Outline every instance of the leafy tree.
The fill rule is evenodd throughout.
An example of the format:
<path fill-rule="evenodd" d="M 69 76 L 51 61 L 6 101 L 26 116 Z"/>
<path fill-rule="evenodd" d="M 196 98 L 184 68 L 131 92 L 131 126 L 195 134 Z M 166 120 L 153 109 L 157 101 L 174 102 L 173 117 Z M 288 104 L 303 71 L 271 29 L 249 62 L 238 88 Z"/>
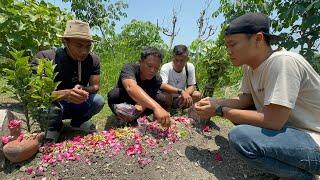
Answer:
<path fill-rule="evenodd" d="M 311 62 L 310 62 L 315 70 L 316 70 L 319 75 L 320 73 L 320 55 L 318 52 L 316 55 L 315 53 L 314 59 L 313 57 Z"/>
<path fill-rule="evenodd" d="M 73 11 L 78 19 L 80 19 L 89 23 L 90 27 L 97 27 L 100 31 L 105 40 L 109 34 L 114 34 L 114 28 L 116 24 L 116 21 L 119 21 L 121 17 L 127 17 L 127 14 L 122 11 L 128 7 L 128 6 L 124 1 L 120 0 L 112 4 L 110 0 L 89 0 L 91 1 L 85 0 L 62 0 L 65 2 L 71 2 L 71 11 Z"/>
<path fill-rule="evenodd" d="M 153 46 L 157 47 L 161 49 L 166 49 L 167 47 L 164 42 L 161 38 L 160 33 L 160 28 L 150 22 L 145 22 L 136 20 L 132 20 L 129 24 L 124 25 L 122 28 L 122 32 L 119 34 L 118 39 L 118 48 L 117 48 L 122 55 L 123 53 L 123 58 L 125 59 L 129 58 L 132 60 L 138 60 L 140 57 L 140 53 L 143 48 L 147 46 Z"/>
<path fill-rule="evenodd" d="M 49 3 L 43 2 L 45 1 L 29 0 L 18 1 L 12 0 L 5 0 L 0 2 L 0 56 L 10 57 L 9 51 L 13 48 L 19 50 L 25 50 L 28 54 L 32 56 L 36 52 L 54 46 L 60 46 L 60 39 L 57 38 L 57 34 L 62 34 L 64 29 L 66 20 L 72 18 L 69 14 L 61 10 L 57 7 Z"/>
<path fill-rule="evenodd" d="M 228 24 L 231 20 L 248 12 L 261 12 L 268 15 L 273 20 L 271 26 L 275 32 L 283 38 L 279 41 L 279 45 L 289 50 L 293 48 L 299 48 L 301 54 L 307 58 L 310 62 L 320 44 L 319 43 L 320 19 L 318 18 L 320 15 L 320 0 L 314 0 L 301 1 L 293 0 L 238 0 L 234 1 L 228 0 L 220 0 L 220 6 L 218 10 L 213 13 L 213 17 L 217 17 L 221 13 L 225 18 L 224 24 Z"/>
<path fill-rule="evenodd" d="M 107 93 L 117 81 L 119 75 L 119 71 L 124 64 L 130 62 L 136 62 L 139 60 L 141 51 L 144 47 L 149 46 L 155 46 L 163 50 L 168 57 L 168 52 L 167 47 L 161 38 L 159 30 L 160 28 L 150 22 L 144 22 L 136 20 L 132 20 L 129 24 L 124 25 L 121 32 L 101 42 L 96 46 L 95 51 L 98 53 L 102 60 L 101 68 L 102 70 L 100 78 L 101 78 L 101 91 Z M 111 44 L 113 48 L 108 48 Z"/>
<path fill-rule="evenodd" d="M 272 25 L 276 32 L 281 32 L 281 35 L 286 38 L 279 44 L 289 49 L 294 48 L 300 48 L 300 53 L 306 57 L 308 61 L 312 61 L 314 57 L 315 53 L 320 45 L 319 41 L 320 35 L 319 36 L 320 28 L 320 0 L 313 0 L 299 1 L 295 0 L 291 1 L 287 0 L 274 0 L 273 5 L 277 14 L 276 18 Z"/>
<path fill-rule="evenodd" d="M 198 55 L 198 60 L 196 61 L 197 71 L 197 79 L 204 93 L 204 96 L 212 96 L 218 83 L 223 80 L 225 81 L 229 81 L 229 77 L 230 73 L 226 73 L 231 66 L 227 52 L 226 47 L 218 44 L 217 41 L 205 41 L 197 40 L 191 43 L 190 50 L 195 56 L 195 52 L 199 50 L 198 47 L 202 47 L 201 48 Z"/>

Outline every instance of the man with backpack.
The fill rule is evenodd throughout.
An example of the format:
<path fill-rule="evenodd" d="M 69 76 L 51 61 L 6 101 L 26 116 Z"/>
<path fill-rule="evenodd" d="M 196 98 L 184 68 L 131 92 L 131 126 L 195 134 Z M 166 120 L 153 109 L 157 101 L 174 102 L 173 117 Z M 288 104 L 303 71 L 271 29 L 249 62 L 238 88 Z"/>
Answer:
<path fill-rule="evenodd" d="M 96 131 L 96 127 L 89 120 L 92 116 L 100 112 L 104 105 L 104 98 L 96 92 L 100 89 L 100 58 L 90 52 L 93 41 L 88 23 L 77 20 L 70 20 L 67 23 L 64 35 L 60 37 L 63 38 L 64 48 L 60 48 L 42 51 L 38 52 L 32 64 L 37 65 L 37 60 L 44 58 L 52 60 L 56 65 L 55 72 L 58 73 L 55 79 L 56 82 L 60 82 L 57 88 L 52 94 L 57 97 L 59 97 L 53 104 L 50 114 L 48 131 L 46 139 L 50 141 L 57 141 L 63 125 L 62 119 L 71 119 L 71 127 L 76 130 L 80 130 L 88 132 L 92 132 Z"/>
<path fill-rule="evenodd" d="M 184 45 L 176 45 L 173 50 L 172 55 L 172 62 L 167 63 L 162 66 L 160 72 L 161 77 L 163 82 L 171 85 L 179 89 L 180 93 L 171 95 L 173 99 L 172 102 L 172 108 L 176 109 L 177 108 L 186 108 L 191 106 L 195 102 L 199 101 L 202 97 L 201 92 L 197 91 L 196 84 L 195 68 L 193 64 L 188 61 L 189 57 L 188 56 L 188 48 Z"/>

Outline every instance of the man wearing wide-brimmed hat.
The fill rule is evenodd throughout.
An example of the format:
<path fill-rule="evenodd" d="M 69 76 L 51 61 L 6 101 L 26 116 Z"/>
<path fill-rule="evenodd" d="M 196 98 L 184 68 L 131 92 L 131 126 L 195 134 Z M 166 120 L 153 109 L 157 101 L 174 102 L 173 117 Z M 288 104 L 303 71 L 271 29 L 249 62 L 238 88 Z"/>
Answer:
<path fill-rule="evenodd" d="M 64 48 L 62 48 L 47 50 L 37 53 L 34 63 L 39 59 L 46 58 L 53 60 L 57 66 L 56 66 L 55 70 L 58 74 L 54 81 L 61 81 L 56 90 L 52 94 L 59 96 L 59 100 L 53 103 L 49 126 L 48 134 L 46 138 L 57 142 L 58 138 L 63 125 L 62 119 L 71 119 L 71 126 L 73 129 L 82 130 L 88 132 L 93 132 L 96 130 L 95 125 L 90 122 L 89 119 L 103 108 L 104 104 L 104 100 L 102 96 L 98 94 L 100 77 L 100 59 L 95 55 L 90 52 L 92 46 L 93 40 L 88 23 L 77 20 L 71 20 L 67 22 L 64 34 L 60 36 L 63 40 Z"/>
<path fill-rule="evenodd" d="M 199 101 L 195 106 L 197 113 L 202 117 L 206 118 L 217 115 L 225 118 L 238 125 L 230 129 L 229 138 L 230 147 L 252 167 L 257 168 L 285 179 L 315 179 L 315 175 L 320 173 L 320 77 L 304 57 L 296 53 L 287 51 L 283 49 L 272 50 L 269 42 L 276 37 L 269 33 L 270 18 L 260 13 L 248 13 L 233 20 L 225 32 L 225 42 L 232 63 L 236 66 L 243 66 L 243 75 L 240 95 L 232 99 L 222 100 L 214 100 L 210 98 L 206 98 Z M 252 105 L 258 110 L 243 110 Z"/>

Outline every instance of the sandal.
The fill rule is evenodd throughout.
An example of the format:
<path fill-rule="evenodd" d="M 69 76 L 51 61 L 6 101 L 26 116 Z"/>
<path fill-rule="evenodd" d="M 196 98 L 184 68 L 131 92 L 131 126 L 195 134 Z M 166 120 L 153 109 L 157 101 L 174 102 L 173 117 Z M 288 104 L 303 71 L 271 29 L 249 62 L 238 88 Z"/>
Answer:
<path fill-rule="evenodd" d="M 88 121 L 85 122 L 80 125 L 80 127 L 77 127 L 71 126 L 72 129 L 75 130 L 83 131 L 88 133 L 92 133 L 97 131 L 96 128 L 96 127 L 92 122 Z"/>

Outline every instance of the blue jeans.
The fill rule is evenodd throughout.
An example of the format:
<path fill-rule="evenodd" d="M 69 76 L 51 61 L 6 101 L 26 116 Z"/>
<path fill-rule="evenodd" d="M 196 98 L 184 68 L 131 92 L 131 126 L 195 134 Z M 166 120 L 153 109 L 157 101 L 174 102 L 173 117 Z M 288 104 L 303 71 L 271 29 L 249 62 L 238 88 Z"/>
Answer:
<path fill-rule="evenodd" d="M 49 125 L 48 129 L 52 131 L 60 131 L 63 125 L 62 119 L 71 119 L 71 126 L 78 127 L 84 122 L 88 121 L 91 117 L 100 112 L 104 105 L 104 99 L 101 95 L 97 94 L 90 94 L 88 100 L 80 104 L 75 104 L 64 101 L 54 102 L 50 112 Z"/>
<path fill-rule="evenodd" d="M 305 180 L 310 179 L 314 179 L 314 174 L 320 174 L 320 148 L 310 135 L 303 131 L 294 128 L 284 127 L 278 131 L 266 129 L 249 125 L 238 125 L 231 129 L 229 135 L 229 139 L 230 147 L 236 151 L 249 165 L 280 177 L 286 177 L 292 179 L 301 179 Z"/>

